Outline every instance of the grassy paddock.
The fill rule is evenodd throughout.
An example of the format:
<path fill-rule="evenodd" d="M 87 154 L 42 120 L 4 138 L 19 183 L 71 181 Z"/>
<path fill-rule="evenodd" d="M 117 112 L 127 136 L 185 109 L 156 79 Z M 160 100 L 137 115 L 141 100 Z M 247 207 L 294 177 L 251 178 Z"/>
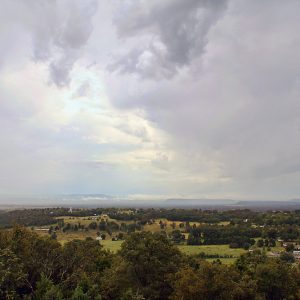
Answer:
<path fill-rule="evenodd" d="M 208 254 L 231 255 L 235 257 L 231 258 L 220 258 L 219 260 L 224 264 L 229 265 L 233 264 L 238 256 L 246 252 L 246 250 L 240 249 L 232 249 L 227 245 L 210 245 L 198 246 L 182 245 L 178 245 L 179 250 L 188 255 L 199 254 L 200 252 L 204 252 Z M 103 244 L 104 249 L 109 250 L 115 253 L 119 250 L 123 241 L 121 241 L 105 240 L 100 242 L 102 246 Z M 208 261 L 212 262 L 218 259 L 214 258 L 210 258 L 212 259 L 205 259 Z"/>
<path fill-rule="evenodd" d="M 220 258 L 220 261 L 225 264 L 232 264 L 239 255 L 248 251 L 241 249 L 232 249 L 227 245 L 202 245 L 198 246 L 190 245 L 178 245 L 179 250 L 184 253 L 188 255 L 195 255 L 203 252 L 207 254 L 232 255 L 234 258 Z M 91 230 L 87 232 L 82 231 L 74 232 L 68 232 L 64 233 L 60 232 L 57 233 L 57 240 L 62 244 L 64 244 L 75 239 L 84 239 L 88 237 L 96 238 L 96 230 Z M 109 250 L 115 253 L 121 248 L 122 240 L 116 241 L 112 241 L 109 237 L 108 239 L 100 241 L 100 245 L 101 244 L 105 250 Z M 44 236 L 49 236 L 48 233 L 42 232 L 38 232 L 39 235 Z M 211 259 L 207 259 L 207 261 L 213 261 L 217 258 L 213 258 Z"/>
<path fill-rule="evenodd" d="M 200 246 L 194 245 L 179 245 L 178 248 L 184 253 L 188 255 L 194 255 L 203 252 L 210 255 L 214 254 L 223 255 L 232 255 L 233 257 L 237 257 L 242 254 L 248 251 L 245 250 L 240 248 L 235 249 L 229 248 L 229 245 L 198 245 Z"/>
<path fill-rule="evenodd" d="M 231 258 L 219 259 L 222 261 L 234 261 L 234 259 L 247 251 L 242 249 L 232 249 L 227 245 L 203 245 L 199 246 L 183 245 L 178 245 L 179 250 L 188 255 L 193 255 L 198 254 L 202 252 L 204 252 L 207 254 L 229 255 L 233 255 L 233 258 Z M 115 252 L 120 249 L 121 245 L 123 241 L 102 240 L 104 241 L 99 242 L 104 246 L 104 249 L 110 250 L 113 252 Z M 207 259 L 212 261 L 216 259 L 214 259 Z"/>
<path fill-rule="evenodd" d="M 121 245 L 123 241 L 119 240 L 119 241 L 106 240 L 102 240 L 101 242 L 100 240 L 100 244 L 104 246 L 102 247 L 107 250 L 109 250 L 115 253 L 116 252 L 121 248 Z"/>

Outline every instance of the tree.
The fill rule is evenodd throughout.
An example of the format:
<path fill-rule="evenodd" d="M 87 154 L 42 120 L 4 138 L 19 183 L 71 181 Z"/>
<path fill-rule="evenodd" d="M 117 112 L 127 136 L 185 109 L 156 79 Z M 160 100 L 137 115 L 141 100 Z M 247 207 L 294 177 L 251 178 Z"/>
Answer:
<path fill-rule="evenodd" d="M 282 261 L 273 259 L 268 259 L 264 264 L 258 264 L 253 278 L 257 280 L 258 292 L 262 293 L 266 299 L 297 299 L 297 295 L 299 286 L 299 271 Z"/>
<path fill-rule="evenodd" d="M 56 240 L 57 239 L 57 235 L 56 232 L 53 232 L 51 235 L 51 239 Z"/>
<path fill-rule="evenodd" d="M 101 231 L 105 231 L 106 229 L 106 222 L 102 219 L 99 224 L 99 230 Z"/>
<path fill-rule="evenodd" d="M 51 236 L 53 230 L 53 226 L 50 226 L 49 230 L 48 231 L 48 232 Z"/>
<path fill-rule="evenodd" d="M 276 245 L 276 240 L 272 238 L 270 238 L 269 241 L 269 247 L 275 247 Z"/>
<path fill-rule="evenodd" d="M 176 230 L 172 231 L 172 239 L 175 243 L 179 243 L 183 241 L 185 238 L 186 237 L 182 234 L 180 230 Z"/>
<path fill-rule="evenodd" d="M 22 294 L 22 289 L 25 285 L 26 275 L 23 268 L 21 261 L 10 249 L 6 248 L 0 250 L 0 299 L 15 299 L 18 293 Z"/>
<path fill-rule="evenodd" d="M 178 249 L 172 245 L 166 237 L 158 233 L 141 232 L 132 234 L 121 246 L 120 255 L 128 265 L 128 270 L 132 279 L 133 286 L 137 286 L 141 294 L 147 299 L 167 299 L 172 292 L 171 283 L 171 277 L 182 263 L 183 259 L 182 255 Z"/>
<path fill-rule="evenodd" d="M 123 258 L 119 256 L 115 256 L 112 260 L 111 267 L 104 270 L 103 275 L 101 279 L 101 294 L 103 297 L 103 299 L 119 299 L 128 289 L 132 289 L 136 291 L 139 289 L 134 285 L 134 281 L 131 274 L 128 264 Z"/>
<path fill-rule="evenodd" d="M 127 290 L 121 295 L 120 300 L 143 300 L 145 299 L 142 295 L 137 292 L 139 291 L 135 292 L 134 293 L 132 289 L 129 289 Z"/>
<path fill-rule="evenodd" d="M 288 245 L 287 243 L 286 250 L 288 252 L 292 252 L 294 249 L 294 244 L 290 243 Z"/>
<path fill-rule="evenodd" d="M 48 237 L 40 237 L 35 233 L 23 227 L 17 226 L 10 231 L 9 230 L 6 244 L 22 263 L 25 274 L 27 274 L 26 284 L 24 293 L 30 293 L 32 292 L 37 281 L 39 280 L 42 272 L 48 277 L 56 275 L 59 276 L 58 274 L 60 270 L 60 261 L 56 258 L 60 257 L 61 251 L 61 245 L 55 240 L 53 240 Z"/>
<path fill-rule="evenodd" d="M 62 292 L 61 291 L 59 287 L 53 284 L 53 282 L 49 279 L 43 274 L 42 274 L 41 278 L 37 283 L 36 289 L 34 295 L 35 293 L 35 298 L 41 300 L 62 300 L 63 298 Z"/>
<path fill-rule="evenodd" d="M 270 240 L 271 239 L 275 240 L 277 238 L 278 234 L 276 229 L 271 229 L 267 231 L 267 236 Z"/>
<path fill-rule="evenodd" d="M 63 282 L 64 289 L 75 289 L 83 280 L 83 278 L 87 278 L 86 282 L 89 282 L 89 285 L 96 284 L 100 282 L 102 273 L 106 268 L 110 266 L 111 258 L 111 254 L 103 250 L 101 245 L 96 240 L 87 238 L 86 240 L 74 240 L 65 244 L 62 250 L 61 260 L 62 264 L 61 279 Z"/>
<path fill-rule="evenodd" d="M 121 231 L 120 234 L 119 232 L 117 236 L 118 240 L 123 240 L 124 239 L 124 235 Z"/>
<path fill-rule="evenodd" d="M 214 299 L 223 300 L 246 299 L 254 299 L 256 287 L 254 281 L 241 277 L 237 271 L 221 264 L 212 264 L 202 261 L 198 269 L 194 269 L 190 267 L 184 267 L 176 273 L 176 278 L 174 281 L 174 291 L 170 298 L 173 300 L 183 300 Z"/>
<path fill-rule="evenodd" d="M 250 243 L 244 243 L 243 248 L 246 250 L 248 250 L 250 247 L 251 246 Z"/>
<path fill-rule="evenodd" d="M 295 258 L 293 254 L 290 252 L 283 252 L 280 254 L 280 258 L 283 262 L 284 261 L 288 263 L 293 263 L 295 262 Z"/>
<path fill-rule="evenodd" d="M 92 230 L 96 230 L 98 226 L 97 223 L 98 222 L 91 222 L 88 226 L 88 228 Z"/>
<path fill-rule="evenodd" d="M 75 289 L 71 299 L 74 300 L 88 300 L 90 299 L 88 295 L 87 294 L 83 292 L 82 288 L 79 286 L 77 286 L 76 289 Z"/>
<path fill-rule="evenodd" d="M 252 276 L 255 271 L 257 267 L 257 265 L 264 263 L 267 261 L 267 257 L 265 253 L 260 251 L 261 250 L 254 250 L 253 252 L 249 252 L 240 256 L 236 261 L 235 264 L 236 269 L 240 271 L 240 273 L 244 273 L 249 274 Z"/>
<path fill-rule="evenodd" d="M 262 247 L 264 246 L 264 241 L 261 239 L 260 238 L 257 242 L 257 246 L 261 248 Z"/>

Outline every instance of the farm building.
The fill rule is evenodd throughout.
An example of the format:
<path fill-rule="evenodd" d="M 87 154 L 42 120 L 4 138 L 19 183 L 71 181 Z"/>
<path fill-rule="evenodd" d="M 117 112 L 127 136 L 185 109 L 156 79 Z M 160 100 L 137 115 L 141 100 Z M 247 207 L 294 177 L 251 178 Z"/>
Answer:
<path fill-rule="evenodd" d="M 294 251 L 293 250 L 293 254 L 295 258 L 295 259 L 299 260 L 300 258 L 300 251 L 298 250 Z"/>

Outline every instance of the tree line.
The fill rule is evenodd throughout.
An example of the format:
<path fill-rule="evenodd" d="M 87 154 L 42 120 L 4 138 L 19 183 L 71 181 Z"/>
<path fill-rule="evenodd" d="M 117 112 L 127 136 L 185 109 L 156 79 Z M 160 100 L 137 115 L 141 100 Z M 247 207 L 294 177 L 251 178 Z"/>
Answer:
<path fill-rule="evenodd" d="M 255 251 L 242 255 L 233 266 L 227 266 L 222 264 L 217 260 L 213 263 L 206 262 L 201 255 L 193 256 L 185 256 L 164 234 L 158 233 L 140 232 L 129 235 L 123 243 L 120 251 L 115 254 L 103 249 L 99 242 L 91 238 L 84 240 L 73 240 L 63 245 L 48 237 L 41 237 L 30 230 L 16 225 L 12 230 L 0 230 L 0 299 L 39 299 L 43 300 L 58 299 L 80 299 L 111 300 L 115 299 L 126 300 L 132 299 L 139 300 L 145 299 L 154 300 L 163 299 L 182 300 L 205 299 L 236 300 L 251 299 L 260 300 L 299 299 L 300 285 L 300 276 L 299 265 L 280 258 L 268 258 L 262 251 Z"/>
<path fill-rule="evenodd" d="M 120 221 L 131 221 L 138 222 L 143 226 L 152 220 L 157 219 L 167 219 L 171 221 L 190 222 L 195 222 L 211 224 L 216 224 L 222 222 L 229 222 L 234 225 L 241 225 L 246 222 L 249 224 L 255 224 L 259 226 L 275 227 L 284 226 L 300 226 L 300 210 L 290 211 L 270 211 L 266 212 L 252 211 L 248 209 L 240 209 L 224 211 L 195 209 L 178 209 L 146 208 L 142 209 L 134 208 L 130 209 L 110 208 L 74 208 L 71 212 L 68 208 L 60 207 L 55 208 L 25 209 L 6 211 L 0 211 L 0 227 L 10 227 L 14 224 L 21 224 L 27 226 L 39 226 L 53 224 L 57 222 L 57 218 L 62 216 L 81 217 L 88 217 L 94 215 L 98 216 L 102 214 L 106 214 L 111 218 Z"/>

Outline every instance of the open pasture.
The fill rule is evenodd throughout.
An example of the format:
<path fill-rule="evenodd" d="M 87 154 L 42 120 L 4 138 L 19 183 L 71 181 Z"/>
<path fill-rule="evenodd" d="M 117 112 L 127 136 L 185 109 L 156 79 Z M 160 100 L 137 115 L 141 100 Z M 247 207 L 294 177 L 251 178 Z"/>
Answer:
<path fill-rule="evenodd" d="M 242 254 L 248 251 L 245 250 L 240 248 L 234 249 L 229 247 L 229 245 L 180 245 L 177 247 L 184 253 L 188 255 L 196 255 L 202 252 L 206 253 L 204 254 L 212 255 L 216 254 L 221 255 L 230 255 L 234 257 L 237 257 Z"/>

